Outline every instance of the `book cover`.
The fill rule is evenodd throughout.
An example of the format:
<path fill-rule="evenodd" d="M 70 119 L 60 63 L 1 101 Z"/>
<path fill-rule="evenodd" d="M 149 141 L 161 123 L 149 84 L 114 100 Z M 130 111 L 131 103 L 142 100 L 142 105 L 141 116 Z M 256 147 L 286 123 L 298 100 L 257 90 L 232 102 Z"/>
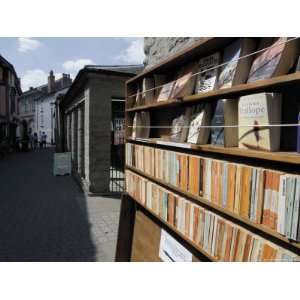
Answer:
<path fill-rule="evenodd" d="M 185 113 L 182 114 L 178 117 L 174 119 L 173 118 L 171 130 L 170 139 L 173 142 L 177 142 L 182 143 L 186 142 L 188 133 L 188 129 L 191 115 L 192 109 L 190 108 L 186 108 Z"/>
<path fill-rule="evenodd" d="M 279 193 L 278 210 L 278 214 L 277 231 L 283 235 L 285 234 L 285 220 L 286 200 L 286 175 L 280 175 L 279 184 Z"/>
<path fill-rule="evenodd" d="M 299 54 L 299 46 L 297 40 L 285 43 L 290 39 L 286 37 L 274 38 L 266 38 L 262 38 L 260 42 L 259 49 L 269 48 L 257 54 L 252 64 L 249 75 L 248 82 L 252 82 L 257 80 L 266 79 L 273 78 L 271 77 L 287 74 L 294 65 Z"/>
<path fill-rule="evenodd" d="M 195 74 L 197 70 L 197 64 L 193 63 L 190 63 L 182 68 L 179 73 L 171 93 L 171 99 L 175 99 L 184 97 L 193 94 L 195 89 L 196 78 L 197 77 L 192 74 Z"/>
<path fill-rule="evenodd" d="M 248 38 L 240 38 L 225 48 L 224 50 L 222 63 L 226 63 L 223 67 L 222 65 L 220 72 L 218 80 L 218 88 L 226 88 L 231 87 L 236 84 L 245 83 L 249 75 L 250 68 L 252 63 L 253 57 L 251 56 L 242 59 L 238 59 L 254 51 L 256 44 L 254 39 Z"/>
<path fill-rule="evenodd" d="M 187 141 L 188 143 L 199 144 L 207 144 L 208 142 L 209 137 L 210 133 L 210 128 L 206 128 L 205 126 L 209 126 L 210 125 L 211 115 L 211 106 L 210 102 L 205 104 L 201 104 L 196 106 L 190 118 L 190 122 L 189 127 Z"/>
<path fill-rule="evenodd" d="M 224 145 L 224 121 L 225 123 L 224 116 L 224 104 L 226 100 L 222 99 L 217 101 L 213 114 L 211 122 L 211 127 L 212 125 L 211 132 L 211 144 L 222 145 Z"/>
<path fill-rule="evenodd" d="M 260 93 L 241 97 L 238 104 L 239 110 L 238 109 L 239 131 L 238 129 L 239 137 L 239 147 L 248 149 L 268 151 L 277 151 L 280 147 L 280 127 L 268 127 L 268 125 L 279 124 L 281 123 L 281 94 L 275 93 Z"/>
<path fill-rule="evenodd" d="M 220 54 L 221 53 L 217 52 L 216 53 L 200 59 L 199 61 L 198 70 L 199 74 L 197 75 L 195 93 L 196 94 L 209 91 L 215 89 L 217 83 L 217 79 L 219 71 L 219 69 L 215 67 L 220 64 L 221 58 Z"/>
<path fill-rule="evenodd" d="M 171 95 L 175 82 L 173 81 L 165 84 L 164 84 L 160 91 L 159 96 L 158 94 L 157 102 L 167 101 L 167 100 L 171 99 Z"/>

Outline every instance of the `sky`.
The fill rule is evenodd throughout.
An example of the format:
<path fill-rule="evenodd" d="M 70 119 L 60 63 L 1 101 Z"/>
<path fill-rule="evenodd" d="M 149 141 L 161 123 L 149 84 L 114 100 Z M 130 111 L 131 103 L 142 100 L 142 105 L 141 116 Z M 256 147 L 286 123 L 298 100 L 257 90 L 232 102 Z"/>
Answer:
<path fill-rule="evenodd" d="M 107 38 L 54 38 L 2 38 L 0 40 L 0 54 L 14 66 L 18 76 L 21 80 L 22 91 L 26 91 L 30 86 L 35 87 L 46 83 L 50 69 L 54 72 L 56 79 L 60 78 L 62 73 L 68 73 L 74 79 L 78 71 L 86 65 L 95 64 L 99 65 L 138 64 L 142 63 L 144 58 L 143 45 L 143 38 L 119 38 L 115 37 Z"/>

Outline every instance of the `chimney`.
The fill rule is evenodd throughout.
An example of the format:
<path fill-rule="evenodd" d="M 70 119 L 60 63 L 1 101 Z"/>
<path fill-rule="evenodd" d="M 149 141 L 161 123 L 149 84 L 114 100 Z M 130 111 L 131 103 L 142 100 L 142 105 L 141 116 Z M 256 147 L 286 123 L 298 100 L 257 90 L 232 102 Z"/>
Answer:
<path fill-rule="evenodd" d="M 64 88 L 69 87 L 72 83 L 72 79 L 70 78 L 70 74 L 67 74 L 63 73 L 62 76 L 62 88 Z"/>
<path fill-rule="evenodd" d="M 48 93 L 51 93 L 55 91 L 55 77 L 52 70 L 51 70 L 49 75 L 48 78 Z"/>

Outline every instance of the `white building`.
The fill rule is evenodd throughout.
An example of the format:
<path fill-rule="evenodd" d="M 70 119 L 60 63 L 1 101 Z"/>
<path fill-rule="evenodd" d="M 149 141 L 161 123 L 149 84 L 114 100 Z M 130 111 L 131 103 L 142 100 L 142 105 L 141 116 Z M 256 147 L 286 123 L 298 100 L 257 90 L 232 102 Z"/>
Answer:
<path fill-rule="evenodd" d="M 31 88 L 22 95 L 19 100 L 19 116 L 23 126 L 22 132 L 26 132 L 30 135 L 37 132 L 39 139 L 44 131 L 47 136 L 47 143 L 55 144 L 55 102 L 57 95 L 66 93 L 72 82 L 69 74 L 62 74 L 62 78 L 56 81 L 52 70 L 50 72 L 47 84 L 35 88 Z"/>

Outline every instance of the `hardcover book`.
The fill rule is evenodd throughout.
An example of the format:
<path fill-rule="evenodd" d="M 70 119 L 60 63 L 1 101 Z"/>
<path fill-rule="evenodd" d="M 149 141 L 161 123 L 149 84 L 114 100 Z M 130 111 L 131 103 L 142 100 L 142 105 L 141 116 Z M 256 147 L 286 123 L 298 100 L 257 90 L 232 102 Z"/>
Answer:
<path fill-rule="evenodd" d="M 288 42 L 289 38 L 285 37 L 279 38 L 262 38 L 259 45 L 259 50 L 267 48 L 265 51 L 258 53 L 254 60 L 250 70 L 248 82 L 252 82 L 257 80 L 266 79 L 276 76 L 287 74 L 291 68 L 295 65 L 296 60 L 299 54 L 299 41 L 295 40 Z"/>
<path fill-rule="evenodd" d="M 218 80 L 218 88 L 225 88 L 232 87 L 233 85 L 245 83 L 248 77 L 251 65 L 253 59 L 251 56 L 240 59 L 242 57 L 254 51 L 256 46 L 255 40 L 250 38 L 240 38 L 225 48 L 223 55 L 223 59 L 222 63 L 226 65 L 221 68 Z"/>
<path fill-rule="evenodd" d="M 269 125 L 278 125 L 281 121 L 281 94 L 275 93 L 260 93 L 241 97 L 238 104 L 239 135 L 239 147 L 249 149 L 269 151 L 277 151 L 280 147 L 280 126 L 269 127 Z"/>
<path fill-rule="evenodd" d="M 204 126 L 209 126 L 210 124 L 211 112 L 211 106 L 210 102 L 205 104 L 201 104 L 195 107 L 195 109 L 190 119 L 191 119 L 189 127 L 187 142 L 195 144 L 207 144 L 208 142 L 209 137 L 210 133 L 210 128 Z"/>
<path fill-rule="evenodd" d="M 209 91 L 215 89 L 217 81 L 219 70 L 220 69 L 216 68 L 220 63 L 220 54 L 221 53 L 217 52 L 216 53 L 200 59 L 198 67 L 198 70 L 199 74 L 197 75 L 195 93 L 196 94 L 203 92 Z"/>

